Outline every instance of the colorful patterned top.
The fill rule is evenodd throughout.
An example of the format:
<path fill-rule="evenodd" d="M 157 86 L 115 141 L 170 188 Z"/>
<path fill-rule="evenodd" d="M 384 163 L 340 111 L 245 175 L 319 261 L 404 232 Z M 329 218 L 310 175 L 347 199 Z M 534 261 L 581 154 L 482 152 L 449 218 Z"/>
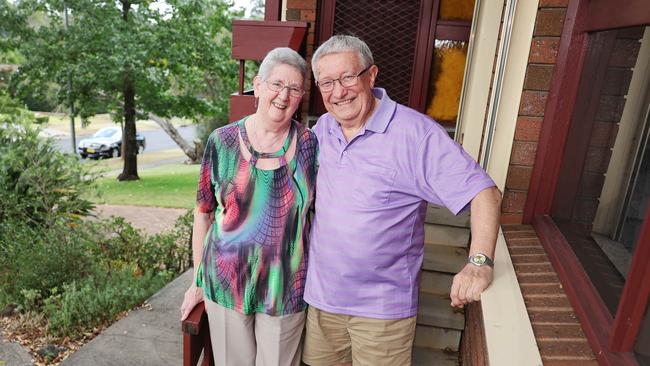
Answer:
<path fill-rule="evenodd" d="M 216 130 L 209 137 L 201 167 L 197 197 L 198 211 L 205 213 L 215 212 L 215 220 L 205 239 L 202 261 L 197 272 L 197 286 L 202 287 L 206 298 L 243 314 L 264 313 L 275 316 L 296 313 L 305 309 L 303 296 L 307 264 L 309 225 L 308 212 L 314 199 L 318 149 L 317 140 L 312 132 L 294 120 L 283 148 L 276 154 L 265 154 L 256 152 L 249 142 L 244 125 L 245 118 Z M 254 167 L 258 158 L 277 157 L 281 166 L 273 170 L 264 170 Z M 283 158 L 294 134 L 298 134 L 294 157 L 289 161 Z M 239 134 L 251 153 L 250 161 L 246 160 L 240 151 Z"/>

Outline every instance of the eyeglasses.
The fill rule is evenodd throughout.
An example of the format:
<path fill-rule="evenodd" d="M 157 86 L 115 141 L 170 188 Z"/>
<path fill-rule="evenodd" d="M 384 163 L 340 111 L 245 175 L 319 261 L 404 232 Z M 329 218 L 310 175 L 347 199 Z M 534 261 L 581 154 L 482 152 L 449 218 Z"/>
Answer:
<path fill-rule="evenodd" d="M 344 76 L 337 79 L 317 81 L 316 83 L 320 90 L 324 92 L 329 92 L 333 90 L 336 81 L 338 81 L 342 88 L 351 87 L 357 84 L 358 78 L 362 75 L 367 71 L 368 71 L 371 66 L 369 66 L 357 74 L 353 75 Z"/>
<path fill-rule="evenodd" d="M 276 92 L 280 93 L 284 88 L 288 89 L 290 96 L 295 97 L 301 97 L 306 92 L 301 88 L 300 88 L 289 86 L 284 85 L 282 82 L 276 81 L 269 81 L 265 80 L 265 82 L 268 88 L 273 91 Z"/>

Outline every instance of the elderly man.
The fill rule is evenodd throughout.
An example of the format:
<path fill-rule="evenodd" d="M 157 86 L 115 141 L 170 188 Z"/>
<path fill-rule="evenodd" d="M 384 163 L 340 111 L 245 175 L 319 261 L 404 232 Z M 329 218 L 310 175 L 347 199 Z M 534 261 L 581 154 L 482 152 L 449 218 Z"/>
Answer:
<path fill-rule="evenodd" d="M 316 200 L 316 213 L 311 235 L 308 273 L 304 298 L 309 306 L 303 362 L 312 365 L 354 364 L 359 365 L 409 365 L 416 323 L 419 273 L 423 258 L 424 220 L 427 202 L 446 206 L 455 214 L 470 205 L 472 237 L 468 263 L 454 278 L 451 293 L 451 305 L 458 307 L 480 299 L 481 292 L 492 282 L 492 261 L 498 228 L 501 195 L 491 179 L 461 147 L 449 138 L 445 130 L 427 116 L 391 100 L 384 89 L 373 87 L 379 71 L 366 44 L 355 36 L 335 36 L 320 46 L 313 56 L 312 69 L 328 113 L 320 118 L 314 128 L 320 147 Z"/>

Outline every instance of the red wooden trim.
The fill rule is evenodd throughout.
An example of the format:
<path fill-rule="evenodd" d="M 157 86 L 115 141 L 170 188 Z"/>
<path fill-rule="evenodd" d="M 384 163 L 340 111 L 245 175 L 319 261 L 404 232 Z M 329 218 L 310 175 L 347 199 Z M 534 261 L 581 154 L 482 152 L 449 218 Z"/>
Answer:
<path fill-rule="evenodd" d="M 195 335 L 200 334 L 202 324 L 201 323 L 203 316 L 205 314 L 205 305 L 202 301 L 201 303 L 197 304 L 186 319 L 182 321 L 182 330 L 184 334 Z"/>
<path fill-rule="evenodd" d="M 567 10 L 551 87 L 547 100 L 537 153 L 525 206 L 523 219 L 523 223 L 531 223 L 534 217 L 539 214 L 548 214 L 550 211 L 563 154 L 565 142 L 570 124 L 582 72 L 582 67 L 587 47 L 587 34 L 576 32 L 585 21 L 586 9 L 587 2 L 579 0 L 571 0 Z"/>
<path fill-rule="evenodd" d="M 588 10 L 589 14 L 588 19 L 581 31 L 588 32 L 644 25 L 650 24 L 650 11 L 647 0 L 627 0 L 622 3 L 617 1 L 605 0 L 590 0 Z"/>
<path fill-rule="evenodd" d="M 203 353 L 203 359 L 202 366 L 214 366 L 214 362 L 211 344 L 208 320 L 205 310 L 205 305 L 202 301 L 193 309 L 188 317 L 182 322 L 183 340 L 183 366 L 195 366 L 198 364 L 202 351 Z"/>
<path fill-rule="evenodd" d="M 328 39 L 333 35 L 336 0 L 323 0 L 318 3 L 318 28 L 314 45 L 314 52 L 317 48 L 317 47 Z M 321 115 L 327 112 L 324 105 L 320 91 L 314 81 L 311 85 L 310 100 L 310 113 L 316 115 Z"/>
<path fill-rule="evenodd" d="M 582 177 L 591 135 L 599 105 L 599 101 L 604 83 L 604 78 L 608 65 L 609 57 L 616 38 L 616 32 L 604 32 L 590 36 L 589 45 L 582 72 L 578 92 L 581 97 L 576 102 L 573 109 L 573 115 L 578 117 L 571 120 L 570 127 L 567 135 L 566 146 L 561 163 L 557 184 L 561 189 L 556 191 L 550 214 L 555 218 L 572 218 L 574 209 Z"/>
<path fill-rule="evenodd" d="M 649 201 L 642 227 L 639 236 L 633 256 L 631 266 L 619 305 L 615 319 L 609 344 L 610 348 L 614 351 L 631 351 L 634 347 L 650 296 L 650 203 Z"/>
<path fill-rule="evenodd" d="M 469 40 L 471 29 L 471 22 L 453 21 L 438 21 L 436 27 L 435 35 L 437 39 L 442 40 L 463 41 L 468 42 Z"/>
<path fill-rule="evenodd" d="M 237 121 L 242 118 L 246 116 L 250 115 L 256 112 L 256 99 L 254 95 L 250 94 L 239 95 L 237 94 L 233 94 L 230 96 L 230 100 L 229 121 L 232 122 Z"/>
<path fill-rule="evenodd" d="M 489 365 L 489 361 L 488 354 L 483 315 L 482 304 L 480 301 L 466 305 L 465 310 L 465 319 L 466 317 L 465 327 L 462 335 L 460 349 L 460 356 L 462 361 L 462 365 L 467 366 L 482 366 Z"/>
<path fill-rule="evenodd" d="M 307 22 L 296 22 L 245 20 L 233 20 L 232 25 L 232 58 L 242 60 L 262 60 L 269 51 L 277 47 L 289 47 L 296 51 L 300 50 L 307 31 L 308 26 Z"/>
<path fill-rule="evenodd" d="M 613 321 L 611 315 L 584 270 L 578 259 L 563 235 L 549 216 L 545 215 L 537 215 L 533 221 L 533 225 L 548 256 L 579 319 L 584 332 L 600 365 L 605 366 L 639 366 L 631 352 L 615 353 L 609 351 L 607 347 L 608 339 Z"/>
<path fill-rule="evenodd" d="M 426 101 L 431 68 L 432 56 L 434 47 L 435 35 L 435 26 L 437 20 L 440 0 L 422 0 L 420 10 L 420 16 L 416 41 L 416 47 L 411 84 L 411 92 L 409 98 L 409 106 L 419 111 L 423 112 L 426 107 Z"/>
<path fill-rule="evenodd" d="M 317 38 L 318 43 L 313 46 L 316 50 L 318 44 L 319 45 L 323 43 L 333 35 L 334 21 L 336 2 L 335 0 L 322 0 L 320 4 L 319 23 L 319 28 Z"/>
<path fill-rule="evenodd" d="M 265 14 L 264 20 L 274 20 L 278 21 L 281 20 L 282 0 L 265 0 Z"/>

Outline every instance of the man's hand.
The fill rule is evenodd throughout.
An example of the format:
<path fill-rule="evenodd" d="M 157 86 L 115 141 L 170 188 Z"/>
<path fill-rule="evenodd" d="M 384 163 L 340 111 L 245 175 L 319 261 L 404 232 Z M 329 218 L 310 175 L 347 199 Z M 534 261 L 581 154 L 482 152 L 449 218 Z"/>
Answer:
<path fill-rule="evenodd" d="M 482 293 L 489 285 L 492 281 L 493 277 L 493 269 L 486 265 L 480 267 L 469 263 L 458 273 L 454 276 L 451 288 L 450 296 L 451 298 L 451 305 L 455 307 L 462 308 L 467 304 L 474 301 L 479 301 Z"/>
<path fill-rule="evenodd" d="M 193 285 L 185 292 L 184 299 L 181 308 L 181 321 L 185 320 L 189 315 L 196 305 L 203 301 L 203 290 Z"/>

